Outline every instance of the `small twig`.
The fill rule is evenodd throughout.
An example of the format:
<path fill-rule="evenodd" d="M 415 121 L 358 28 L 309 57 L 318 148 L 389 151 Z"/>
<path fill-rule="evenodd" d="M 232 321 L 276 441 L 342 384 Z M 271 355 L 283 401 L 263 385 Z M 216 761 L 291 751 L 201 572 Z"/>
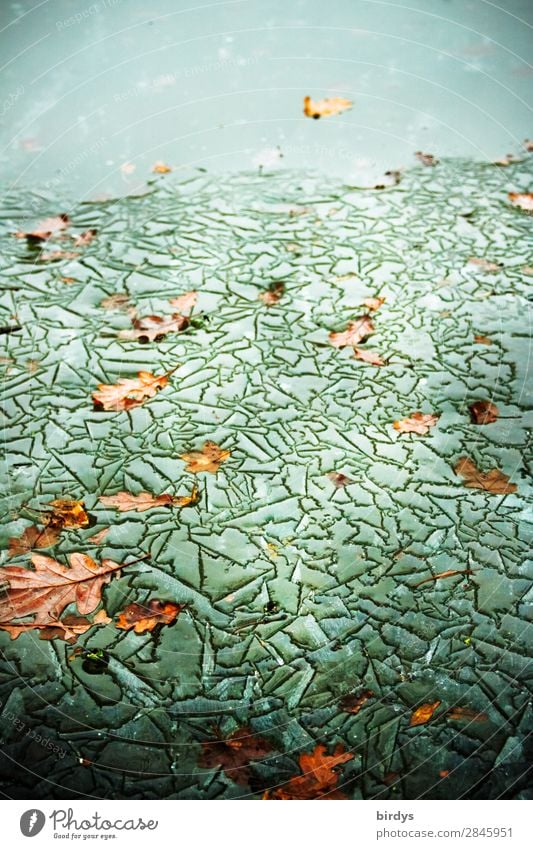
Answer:
<path fill-rule="evenodd" d="M 468 575 L 473 574 L 474 570 L 470 569 L 463 570 L 449 570 L 425 578 L 413 586 L 414 589 L 425 583 L 439 580 L 440 579 L 460 575 Z"/>

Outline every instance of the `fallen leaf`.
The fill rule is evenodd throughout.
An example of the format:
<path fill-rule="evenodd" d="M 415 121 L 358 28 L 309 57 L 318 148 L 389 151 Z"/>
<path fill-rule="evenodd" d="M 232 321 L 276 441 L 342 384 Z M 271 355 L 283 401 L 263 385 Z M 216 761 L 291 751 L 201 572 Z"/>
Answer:
<path fill-rule="evenodd" d="M 509 192 L 508 197 L 512 204 L 520 208 L 525 211 L 529 212 L 533 212 L 533 193 L 521 193 Z"/>
<path fill-rule="evenodd" d="M 426 583 L 433 582 L 445 578 L 461 575 L 468 575 L 473 574 L 473 570 L 469 569 L 459 570 L 454 569 L 452 570 L 448 570 L 425 578 L 413 586 L 414 589 Z"/>
<path fill-rule="evenodd" d="M 325 98 L 314 102 L 308 95 L 304 99 L 304 115 L 316 119 L 323 117 L 327 117 L 339 114 L 351 108 L 354 104 L 350 100 L 340 97 Z"/>
<path fill-rule="evenodd" d="M 265 793 L 262 799 L 277 800 L 306 800 L 326 798 L 331 799 L 344 799 L 345 795 L 336 789 L 339 776 L 337 768 L 354 757 L 352 753 L 346 752 L 341 744 L 337 745 L 332 755 L 327 755 L 327 747 L 322 744 L 318 744 L 312 753 L 302 753 L 299 758 L 299 765 L 302 774 L 294 777 L 280 787 Z"/>
<path fill-rule="evenodd" d="M 207 472 L 216 473 L 219 469 L 220 465 L 230 457 L 230 451 L 221 448 L 211 441 L 205 441 L 201 450 L 194 451 L 186 453 L 180 455 L 181 459 L 187 462 L 186 470 L 195 474 L 202 472 Z"/>
<path fill-rule="evenodd" d="M 147 492 L 142 492 L 136 495 L 123 491 L 114 496 L 100 496 L 99 501 L 107 507 L 112 507 L 121 512 L 134 511 L 141 512 L 158 507 L 168 507 L 174 505 L 174 497 L 169 494 L 162 494 L 158 496 L 154 496 Z"/>
<path fill-rule="evenodd" d="M 151 315 L 138 319 L 133 319 L 132 324 L 135 330 L 124 330 L 119 332 L 119 338 L 129 340 L 141 340 L 154 341 L 170 333 L 178 332 L 186 329 L 189 324 L 189 319 L 179 313 L 175 313 L 169 317 Z"/>
<path fill-rule="evenodd" d="M 492 162 L 494 163 L 492 164 L 503 167 L 506 167 L 512 164 L 522 161 L 512 153 L 509 153 Z"/>
<path fill-rule="evenodd" d="M 34 570 L 19 566 L 6 566 L 0 569 L 0 580 L 6 580 L 9 586 L 5 596 L 0 599 L 0 621 L 7 622 L 31 615 L 35 616 L 34 622 L 38 624 L 48 624 L 51 619 L 57 620 L 66 606 L 76 602 L 79 614 L 86 615 L 92 613 L 100 603 L 103 586 L 109 582 L 113 574 L 125 566 L 105 558 L 100 565 L 83 553 L 74 553 L 69 556 L 70 568 L 49 557 L 37 554 L 30 556 Z"/>
<path fill-rule="evenodd" d="M 110 527 L 105 527 L 98 532 L 92 536 L 88 538 L 88 542 L 91 542 L 97 545 L 101 544 L 104 539 L 107 535 L 111 529 Z"/>
<path fill-rule="evenodd" d="M 375 184 L 372 188 L 376 190 L 382 190 L 399 185 L 401 181 L 401 170 L 390 170 L 385 172 L 385 181 Z"/>
<path fill-rule="evenodd" d="M 70 226 L 70 220 L 68 215 L 61 214 L 57 216 L 48 218 L 41 221 L 33 231 L 23 232 L 18 232 L 14 234 L 16 238 L 25 238 L 31 241 L 44 241 L 49 239 L 61 232 Z"/>
<path fill-rule="evenodd" d="M 343 474 L 338 472 L 333 471 L 326 474 L 326 475 L 334 484 L 336 488 L 343 488 L 356 482 L 355 480 Z"/>
<path fill-rule="evenodd" d="M 169 304 L 173 307 L 177 309 L 180 314 L 185 315 L 190 315 L 197 302 L 197 292 L 193 290 L 169 300 Z"/>
<path fill-rule="evenodd" d="M 354 356 L 355 358 L 375 366 L 380 367 L 386 365 L 386 363 L 378 353 L 374 351 L 362 349 L 354 345 Z"/>
<path fill-rule="evenodd" d="M 469 408 L 472 420 L 476 424 L 484 425 L 495 422 L 499 415 L 499 410 L 496 405 L 489 401 L 484 401 L 480 400 L 472 404 Z"/>
<path fill-rule="evenodd" d="M 469 708 L 456 706 L 450 709 L 445 715 L 446 719 L 453 721 L 459 721 L 463 720 L 483 722 L 488 720 L 488 716 L 486 713 L 478 712 Z"/>
<path fill-rule="evenodd" d="M 441 705 L 441 700 L 437 700 L 432 703 L 424 703 L 414 710 L 411 716 L 409 725 L 410 727 L 422 725 L 428 722 L 432 717 L 437 708 Z"/>
<path fill-rule="evenodd" d="M 249 726 L 244 726 L 234 732 L 227 738 L 220 737 L 212 742 L 202 742 L 202 751 L 198 763 L 199 767 L 207 769 L 222 768 L 227 777 L 238 784 L 247 785 L 250 781 L 251 776 L 250 767 L 250 761 L 261 759 L 272 751 L 272 745 L 265 739 L 255 735 Z"/>
<path fill-rule="evenodd" d="M 171 167 L 160 161 L 157 161 L 152 168 L 152 172 L 162 174 L 169 173 L 173 170 Z"/>
<path fill-rule="evenodd" d="M 56 499 L 48 504 L 52 509 L 52 513 L 47 519 L 49 525 L 65 528 L 74 528 L 85 527 L 89 525 L 90 521 L 89 517 L 84 508 L 84 502 L 68 499 Z"/>
<path fill-rule="evenodd" d="M 272 284 L 265 290 L 260 293 L 258 297 L 266 306 L 272 306 L 278 303 L 281 299 L 285 291 L 285 285 L 281 282 L 277 282 Z"/>
<path fill-rule="evenodd" d="M 100 303 L 100 306 L 108 310 L 119 310 L 125 312 L 130 309 L 130 297 L 125 293 L 117 293 L 103 299 Z"/>
<path fill-rule="evenodd" d="M 50 262 L 57 261 L 65 259 L 74 259 L 78 257 L 80 253 L 73 251 L 61 250 L 57 250 L 49 253 L 41 253 L 38 258 L 38 262 Z"/>
<path fill-rule="evenodd" d="M 146 604 L 133 603 L 127 606 L 119 615 L 115 626 L 119 629 L 128 631 L 133 629 L 136 634 L 141 634 L 154 631 L 155 627 L 172 624 L 177 618 L 184 606 L 173 602 L 168 602 L 157 599 L 152 599 Z"/>
<path fill-rule="evenodd" d="M 157 377 L 150 372 L 140 371 L 137 378 L 122 378 L 115 384 L 98 384 L 97 389 L 92 394 L 96 409 L 101 408 L 106 411 L 121 411 L 128 410 L 141 405 L 149 398 L 153 397 L 157 392 L 168 384 L 168 379 L 175 369 Z"/>
<path fill-rule="evenodd" d="M 363 341 L 374 331 L 374 325 L 369 315 L 365 314 L 348 323 L 346 330 L 339 332 L 330 332 L 329 337 L 330 343 L 335 347 L 354 346 Z"/>
<path fill-rule="evenodd" d="M 484 271 L 489 272 L 498 272 L 502 270 L 502 264 L 492 262 L 482 258 L 470 257 L 468 260 L 467 265 L 474 266 Z"/>
<path fill-rule="evenodd" d="M 17 625 L 0 622 L 0 629 L 9 633 L 13 641 L 22 633 L 38 630 L 40 640 L 62 639 L 70 643 L 75 642 L 78 637 L 96 625 L 110 623 L 111 620 L 102 609 L 94 616 L 92 621 L 84 617 L 68 616 L 61 620 L 51 620 L 46 624 L 30 623 L 24 623 Z"/>
<path fill-rule="evenodd" d="M 414 155 L 417 160 L 423 165 L 427 167 L 432 167 L 438 164 L 439 160 L 435 158 L 435 156 L 431 154 L 422 152 L 423 151 L 417 151 Z"/>
<path fill-rule="evenodd" d="M 525 139 L 523 143 L 523 146 L 527 152 L 533 152 L 533 140 Z"/>
<path fill-rule="evenodd" d="M 93 241 L 97 234 L 97 230 L 92 228 L 82 233 L 75 238 L 74 242 L 74 246 L 78 247 L 83 246 L 87 246 Z"/>
<path fill-rule="evenodd" d="M 455 473 L 464 478 L 464 485 L 469 488 L 482 489 L 493 494 L 506 494 L 516 492 L 517 488 L 515 484 L 509 483 L 509 477 L 496 468 L 492 469 L 486 473 L 479 470 L 471 459 L 467 457 L 462 457 L 458 461 L 454 468 Z"/>
<path fill-rule="evenodd" d="M 494 344 L 490 338 L 483 335 L 475 335 L 474 338 L 474 342 L 477 344 L 481 344 L 490 345 Z"/>
<path fill-rule="evenodd" d="M 366 689 L 358 694 L 349 694 L 342 698 L 339 704 L 340 708 L 344 711 L 353 714 L 358 714 L 364 704 L 376 694 L 371 689 Z"/>
<path fill-rule="evenodd" d="M 401 433 L 415 433 L 421 435 L 428 433 L 431 427 L 434 427 L 438 422 L 440 416 L 432 414 L 425 414 L 418 411 L 410 413 L 410 416 L 402 420 L 394 421 L 393 427 Z"/>
<path fill-rule="evenodd" d="M 47 548 L 53 546 L 58 542 L 62 527 L 48 526 L 41 529 L 34 525 L 30 525 L 19 538 L 13 537 L 9 539 L 9 556 L 16 556 L 24 554 L 36 548 Z"/>
<path fill-rule="evenodd" d="M 27 369 L 30 374 L 35 374 L 33 373 L 37 372 L 40 367 L 40 361 L 38 360 L 32 359 L 28 359 L 25 364 Z"/>
<path fill-rule="evenodd" d="M 75 278 L 66 276 L 64 276 L 60 278 L 62 282 L 68 285 L 72 284 L 76 282 Z"/>
<path fill-rule="evenodd" d="M 371 297 L 363 300 L 363 305 L 372 311 L 376 311 L 382 306 L 386 299 L 385 297 Z"/>
<path fill-rule="evenodd" d="M 184 496 L 178 496 L 174 497 L 173 503 L 178 506 L 183 507 L 194 505 L 200 500 L 197 486 L 193 486 L 192 490 L 190 495 Z"/>

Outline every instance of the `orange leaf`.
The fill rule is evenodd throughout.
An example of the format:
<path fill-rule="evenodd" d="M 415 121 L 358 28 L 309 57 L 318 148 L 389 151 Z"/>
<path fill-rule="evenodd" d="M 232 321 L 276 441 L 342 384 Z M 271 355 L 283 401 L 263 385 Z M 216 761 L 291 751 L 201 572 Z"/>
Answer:
<path fill-rule="evenodd" d="M 10 538 L 9 543 L 9 552 L 10 556 L 17 556 L 28 552 L 36 548 L 47 548 L 55 545 L 58 541 L 61 530 L 61 527 L 55 526 L 50 526 L 40 529 L 34 525 L 30 525 L 19 538 Z"/>
<path fill-rule="evenodd" d="M 322 744 L 318 744 L 312 753 L 302 753 L 299 759 L 300 769 L 302 774 L 291 778 L 288 782 L 272 791 L 268 791 L 262 798 L 273 800 L 305 800 L 326 798 L 331 799 L 341 799 L 346 797 L 337 790 L 337 783 L 339 776 L 336 770 L 342 764 L 353 758 L 353 754 L 345 751 L 341 744 L 337 745 L 332 755 L 327 755 L 327 747 Z"/>
<path fill-rule="evenodd" d="M 68 215 L 64 214 L 60 214 L 59 216 L 51 217 L 41 221 L 33 231 L 25 232 L 18 232 L 14 234 L 17 238 L 26 238 L 31 241 L 43 241 L 49 239 L 70 226 L 70 220 Z"/>
<path fill-rule="evenodd" d="M 437 708 L 441 705 L 441 700 L 437 700 L 432 703 L 425 703 L 421 705 L 415 710 L 413 712 L 410 719 L 409 727 L 422 725 L 428 722 L 432 717 Z"/>
<path fill-rule="evenodd" d="M 103 496 L 99 497 L 99 501 L 107 507 L 113 507 L 119 511 L 124 512 L 130 511 L 143 512 L 150 509 L 158 507 L 164 507 L 177 506 L 184 507 L 198 502 L 198 491 L 196 487 L 193 487 L 191 494 L 187 496 L 173 496 L 167 493 L 155 496 L 147 492 L 142 492 L 136 495 L 123 491 L 114 496 Z"/>
<path fill-rule="evenodd" d="M 77 247 L 87 246 L 93 241 L 97 234 L 97 229 L 89 229 L 76 237 L 75 236 L 74 245 Z"/>
<path fill-rule="evenodd" d="M 171 167 L 160 161 L 157 161 L 154 165 L 151 172 L 162 174 L 169 173 L 173 170 Z"/>
<path fill-rule="evenodd" d="M 341 97 L 335 97 L 314 101 L 307 95 L 304 99 L 304 115 L 316 119 L 323 117 L 327 117 L 339 114 L 351 108 L 353 105 L 352 101 Z"/>
<path fill-rule="evenodd" d="M 368 350 L 362 349 L 354 345 L 354 357 L 369 364 L 379 367 L 386 365 L 386 362 L 382 358 L 377 352 Z"/>
<path fill-rule="evenodd" d="M 473 574 L 473 570 L 469 569 L 459 570 L 453 569 L 455 570 L 448 570 L 425 578 L 413 586 L 413 588 L 416 588 L 423 584 L 430 582 L 439 580 L 445 578 L 451 577 L 459 575 L 468 575 Z"/>
<path fill-rule="evenodd" d="M 119 338 L 127 340 L 139 340 L 154 341 L 171 333 L 179 332 L 187 328 L 189 324 L 189 319 L 179 313 L 175 313 L 169 317 L 164 317 L 152 315 L 137 319 L 132 319 L 133 330 L 123 330 L 119 332 Z"/>
<path fill-rule="evenodd" d="M 260 293 L 258 297 L 266 306 L 272 306 L 278 303 L 282 297 L 285 291 L 285 286 L 282 282 L 278 282 L 273 284 L 268 288 Z"/>
<path fill-rule="evenodd" d="M 483 425 L 495 422 L 499 415 L 499 410 L 496 405 L 489 401 L 477 401 L 469 407 L 472 420 L 475 424 Z"/>
<path fill-rule="evenodd" d="M 387 299 L 384 297 L 372 297 L 364 300 L 362 304 L 372 311 L 375 311 L 379 309 L 385 301 Z"/>
<path fill-rule="evenodd" d="M 38 630 L 40 640 L 62 639 L 70 643 L 75 642 L 77 637 L 96 625 L 111 623 L 111 620 L 103 609 L 94 616 L 92 621 L 83 617 L 73 616 L 67 616 L 60 620 L 51 619 L 46 623 L 31 622 L 14 625 L 7 623 L 0 623 L 0 629 L 9 633 L 13 641 L 22 633 Z"/>
<path fill-rule="evenodd" d="M 488 720 L 487 714 L 473 710 L 469 708 L 456 706 L 450 709 L 446 714 L 446 719 L 454 721 L 468 720 L 469 721 L 483 722 Z"/>
<path fill-rule="evenodd" d="M 339 332 L 330 332 L 329 337 L 330 343 L 335 347 L 354 346 L 366 339 L 375 330 L 370 316 L 365 314 L 359 317 L 355 320 L 348 323 L 346 330 Z"/>
<path fill-rule="evenodd" d="M 343 711 L 353 714 L 357 714 L 368 700 L 374 697 L 375 693 L 371 689 L 367 689 L 357 694 L 350 694 L 342 698 L 339 705 Z"/>
<path fill-rule="evenodd" d="M 186 292 L 175 298 L 169 300 L 169 304 L 173 307 L 177 309 L 179 313 L 183 315 L 185 314 L 189 315 L 197 302 L 197 292 L 193 290 L 192 291 Z"/>
<path fill-rule="evenodd" d="M 401 433 L 408 433 L 412 432 L 421 435 L 428 433 L 430 428 L 435 426 L 439 419 L 439 415 L 430 414 L 426 414 L 419 412 L 412 412 L 408 418 L 393 422 L 393 427 Z"/>
<path fill-rule="evenodd" d="M 521 193 L 509 192 L 508 197 L 512 204 L 518 207 L 527 212 L 533 212 L 533 193 Z"/>
<path fill-rule="evenodd" d="M 198 762 L 198 766 L 209 769 L 214 768 L 222 768 L 226 776 L 238 784 L 248 784 L 251 778 L 250 767 L 250 761 L 264 758 L 272 749 L 271 745 L 266 739 L 254 735 L 252 729 L 248 726 L 242 726 L 225 739 L 219 735 L 215 740 L 202 743 L 202 752 Z"/>
<path fill-rule="evenodd" d="M 128 410 L 141 405 L 149 398 L 153 397 L 158 391 L 167 385 L 169 376 L 173 373 L 174 369 L 164 375 L 156 376 L 149 372 L 142 371 L 138 372 L 138 377 L 134 379 L 121 379 L 115 384 L 98 384 L 97 390 L 92 395 L 96 407 L 108 411 L 119 411 Z"/>
<path fill-rule="evenodd" d="M 87 527 L 89 524 L 89 517 L 84 508 L 84 502 L 68 499 L 56 499 L 48 504 L 53 508 L 53 512 L 48 520 L 50 525 L 59 525 L 64 528 L 72 528 Z"/>
<path fill-rule="evenodd" d="M 171 602 L 167 602 L 156 599 L 152 599 L 145 605 L 134 603 L 130 604 L 118 616 L 116 627 L 122 630 L 129 630 L 133 629 L 136 634 L 142 634 L 147 632 L 151 632 L 158 626 L 172 624 L 177 618 L 184 606 Z"/>
<path fill-rule="evenodd" d="M 471 459 L 467 457 L 462 457 L 458 461 L 454 468 L 455 473 L 464 478 L 464 485 L 469 488 L 482 489 L 493 494 L 506 494 L 516 492 L 517 486 L 509 482 L 509 477 L 496 468 L 492 469 L 488 472 L 483 472 L 479 470 Z"/>
<path fill-rule="evenodd" d="M 492 340 L 488 337 L 483 335 L 475 335 L 474 338 L 474 342 L 478 344 L 482 344 L 491 345 L 493 344 Z"/>
<path fill-rule="evenodd" d="M 181 459 L 187 462 L 186 470 L 195 474 L 202 472 L 207 472 L 216 473 L 222 463 L 226 461 L 230 456 L 230 451 L 221 448 L 211 441 L 205 441 L 201 450 L 193 451 L 180 455 Z"/>

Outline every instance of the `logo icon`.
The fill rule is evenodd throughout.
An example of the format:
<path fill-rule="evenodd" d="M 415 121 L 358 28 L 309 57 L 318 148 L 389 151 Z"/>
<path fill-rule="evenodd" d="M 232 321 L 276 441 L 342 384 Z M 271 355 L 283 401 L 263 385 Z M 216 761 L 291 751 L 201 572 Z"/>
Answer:
<path fill-rule="evenodd" d="M 30 809 L 23 813 L 20 819 L 20 829 L 23 835 L 27 837 L 32 837 L 37 835 L 41 831 L 45 824 L 46 819 L 45 815 L 41 810 L 35 809 Z"/>

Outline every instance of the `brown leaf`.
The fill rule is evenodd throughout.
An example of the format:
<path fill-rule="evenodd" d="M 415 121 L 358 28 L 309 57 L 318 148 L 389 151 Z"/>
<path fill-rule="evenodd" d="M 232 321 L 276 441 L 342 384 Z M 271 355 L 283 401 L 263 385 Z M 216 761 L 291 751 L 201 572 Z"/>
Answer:
<path fill-rule="evenodd" d="M 250 761 L 261 759 L 272 751 L 272 746 L 266 739 L 254 735 L 252 729 L 248 726 L 244 726 L 234 732 L 225 739 L 220 737 L 214 741 L 202 743 L 202 751 L 198 763 L 199 767 L 207 769 L 222 768 L 227 777 L 236 783 L 244 785 L 248 784 L 251 778 Z"/>
<path fill-rule="evenodd" d="M 0 629 L 9 633 L 13 641 L 22 633 L 38 630 L 40 640 L 62 639 L 70 643 L 76 642 L 77 637 L 96 625 L 110 623 L 111 619 L 106 614 L 105 610 L 101 610 L 94 616 L 92 621 L 86 618 L 70 615 L 61 620 L 50 619 L 48 623 L 41 624 L 34 622 L 15 625 L 0 622 Z"/>
<path fill-rule="evenodd" d="M 133 319 L 132 324 L 135 330 L 123 330 L 119 332 L 119 338 L 129 340 L 142 340 L 153 341 L 170 333 L 178 332 L 187 328 L 189 324 L 189 319 L 179 313 L 175 313 L 168 317 L 151 315 L 138 319 Z"/>
<path fill-rule="evenodd" d="M 323 117 L 327 117 L 339 114 L 351 108 L 354 104 L 350 100 L 340 97 L 325 98 L 314 102 L 308 95 L 304 99 L 304 115 L 316 119 Z"/>
<path fill-rule="evenodd" d="M 57 250 L 49 253 L 41 253 L 38 258 L 39 262 L 49 262 L 58 261 L 64 259 L 73 259 L 78 257 L 80 253 L 73 251 L 61 250 Z"/>
<path fill-rule="evenodd" d="M 74 246 L 78 247 L 87 246 L 93 241 L 97 234 L 97 229 L 91 228 L 77 236 L 74 241 Z"/>
<path fill-rule="evenodd" d="M 90 519 L 84 508 L 84 502 L 68 499 L 56 499 L 48 504 L 53 510 L 52 514 L 48 517 L 48 523 L 53 526 L 59 526 L 63 528 L 76 528 L 87 527 L 90 523 Z"/>
<path fill-rule="evenodd" d="M 477 344 L 481 344 L 490 345 L 494 344 L 490 338 L 483 335 L 475 335 L 474 338 L 474 342 Z"/>
<path fill-rule="evenodd" d="M 452 569 L 425 578 L 413 586 L 414 589 L 426 583 L 436 581 L 441 579 L 455 576 L 460 575 L 468 575 L 473 574 L 473 569 L 466 569 L 462 570 Z"/>
<path fill-rule="evenodd" d="M 142 492 L 136 495 L 123 491 L 114 496 L 100 496 L 99 501 L 107 507 L 112 507 L 121 512 L 134 511 L 141 512 L 158 507 L 166 507 L 171 506 L 174 502 L 174 497 L 169 494 L 162 494 L 158 496 L 154 496 L 147 492 Z"/>
<path fill-rule="evenodd" d="M 457 721 L 466 720 L 470 721 L 483 722 L 488 720 L 488 715 L 484 713 L 473 710 L 469 708 L 456 706 L 450 709 L 446 714 L 446 719 L 453 721 Z"/>
<path fill-rule="evenodd" d="M 119 411 L 128 410 L 141 405 L 149 398 L 153 397 L 157 392 L 168 384 L 168 379 L 175 369 L 157 377 L 150 372 L 140 371 L 137 378 L 122 378 L 115 384 L 98 384 L 97 390 L 92 393 L 95 407 L 108 411 Z"/>
<path fill-rule="evenodd" d="M 354 345 L 354 357 L 371 365 L 379 367 L 386 365 L 386 363 L 378 353 L 374 351 L 362 349 Z"/>
<path fill-rule="evenodd" d="M 357 694 L 350 694 L 343 697 L 339 704 L 340 708 L 344 711 L 353 714 L 358 714 L 364 704 L 376 694 L 371 689 L 366 689 Z"/>
<path fill-rule="evenodd" d="M 177 297 L 169 300 L 169 304 L 176 309 L 177 309 L 180 314 L 185 315 L 190 315 L 197 302 L 197 292 L 193 290 L 184 293 Z"/>
<path fill-rule="evenodd" d="M 374 325 L 369 315 L 365 314 L 348 323 L 346 330 L 339 332 L 330 332 L 329 337 L 330 343 L 335 347 L 354 346 L 363 341 L 374 331 Z"/>
<path fill-rule="evenodd" d="M 533 212 L 533 193 L 521 193 L 509 192 L 508 197 L 512 204 L 518 207 L 527 212 Z"/>
<path fill-rule="evenodd" d="M 437 165 L 439 161 L 434 155 L 420 151 L 416 151 L 414 155 L 417 160 L 423 165 L 427 167 L 431 167 Z"/>
<path fill-rule="evenodd" d="M 157 161 L 152 168 L 152 172 L 160 174 L 170 173 L 172 170 L 172 168 L 161 161 Z"/>
<path fill-rule="evenodd" d="M 126 293 L 117 293 L 103 299 L 100 303 L 100 306 L 108 310 L 118 310 L 123 312 L 127 312 L 131 309 L 130 298 Z"/>
<path fill-rule="evenodd" d="M 482 489 L 493 494 L 506 494 L 516 492 L 517 488 L 515 484 L 509 483 L 509 477 L 496 468 L 492 469 L 488 472 L 483 472 L 478 469 L 473 461 L 467 457 L 462 457 L 458 461 L 454 468 L 455 473 L 464 478 L 464 485 L 469 488 Z"/>
<path fill-rule="evenodd" d="M 486 272 L 498 272 L 502 270 L 502 264 L 492 262 L 488 260 L 482 258 L 470 257 L 467 264 L 478 268 Z"/>
<path fill-rule="evenodd" d="M 356 481 L 347 476 L 342 473 L 333 471 L 326 474 L 326 475 L 334 484 L 336 488 L 343 488 L 351 484 L 356 483 Z"/>
<path fill-rule="evenodd" d="M 181 459 L 187 462 L 186 470 L 195 474 L 202 472 L 207 472 L 216 473 L 219 469 L 220 465 L 230 457 L 230 451 L 221 448 L 211 441 L 205 441 L 201 450 L 193 451 L 180 455 Z"/>
<path fill-rule="evenodd" d="M 47 240 L 69 227 L 71 222 L 68 215 L 64 214 L 48 218 L 40 222 L 33 231 L 23 232 L 18 232 L 14 234 L 16 238 L 26 238 L 30 241 L 42 241 Z"/>
<path fill-rule="evenodd" d="M 386 299 L 385 297 L 371 297 L 363 300 L 363 305 L 367 307 L 370 311 L 376 311 L 382 306 Z"/>
<path fill-rule="evenodd" d="M 47 548 L 55 545 L 58 541 L 61 530 L 61 526 L 50 526 L 40 529 L 36 525 L 32 525 L 25 529 L 19 538 L 14 537 L 9 539 L 9 556 L 16 556 L 24 554 L 36 548 Z"/>
<path fill-rule="evenodd" d="M 280 787 L 266 793 L 262 798 L 273 800 L 306 800 L 327 798 L 328 799 L 345 799 L 344 795 L 337 790 L 338 775 L 337 767 L 353 758 L 353 754 L 344 750 L 342 744 L 337 745 L 332 755 L 327 755 L 327 747 L 322 744 L 318 744 L 312 753 L 302 753 L 299 758 L 300 769 L 302 774 L 294 777 Z"/>
<path fill-rule="evenodd" d="M 533 140 L 525 139 L 523 143 L 523 146 L 525 150 L 529 152 L 533 152 Z"/>
<path fill-rule="evenodd" d="M 142 634 L 148 632 L 152 632 L 156 627 L 166 625 L 172 624 L 177 618 L 184 606 L 173 602 L 168 602 L 157 599 L 151 599 L 146 605 L 135 603 L 130 604 L 119 615 L 115 626 L 119 629 L 128 631 L 133 629 L 136 634 Z"/>
<path fill-rule="evenodd" d="M 285 285 L 281 282 L 276 282 L 268 288 L 260 293 L 258 297 L 262 301 L 265 306 L 272 306 L 278 303 L 281 299 L 285 291 Z"/>
<path fill-rule="evenodd" d="M 484 401 L 480 400 L 472 404 L 469 408 L 472 420 L 476 424 L 484 425 L 495 422 L 499 415 L 499 410 L 496 405 L 489 401 Z"/>
<path fill-rule="evenodd" d="M 0 599 L 0 621 L 7 622 L 34 614 L 36 624 L 48 624 L 51 619 L 58 619 L 64 609 L 72 603 L 76 603 L 79 613 L 85 615 L 92 613 L 100 603 L 103 586 L 109 582 L 114 573 L 124 567 L 109 559 L 104 559 L 100 565 L 83 553 L 74 553 L 69 556 L 70 568 L 47 556 L 34 554 L 30 557 L 35 570 L 19 566 L 5 566 L 0 571 L 0 580 L 6 580 L 9 585 L 6 595 Z"/>
<path fill-rule="evenodd" d="M 441 705 L 441 700 L 437 700 L 432 703 L 424 703 L 414 710 L 411 716 L 409 725 L 410 727 L 422 725 L 428 722 L 432 717 L 437 708 Z"/>
<path fill-rule="evenodd" d="M 439 416 L 432 414 L 425 414 L 419 411 L 417 412 L 412 412 L 409 417 L 394 422 L 393 427 L 401 433 L 415 433 L 421 435 L 428 433 L 430 429 L 438 423 Z"/>
<path fill-rule="evenodd" d="M 502 167 L 506 167 L 512 164 L 520 162 L 521 160 L 513 154 L 510 153 L 503 156 L 498 159 L 493 161 L 493 164 Z"/>

